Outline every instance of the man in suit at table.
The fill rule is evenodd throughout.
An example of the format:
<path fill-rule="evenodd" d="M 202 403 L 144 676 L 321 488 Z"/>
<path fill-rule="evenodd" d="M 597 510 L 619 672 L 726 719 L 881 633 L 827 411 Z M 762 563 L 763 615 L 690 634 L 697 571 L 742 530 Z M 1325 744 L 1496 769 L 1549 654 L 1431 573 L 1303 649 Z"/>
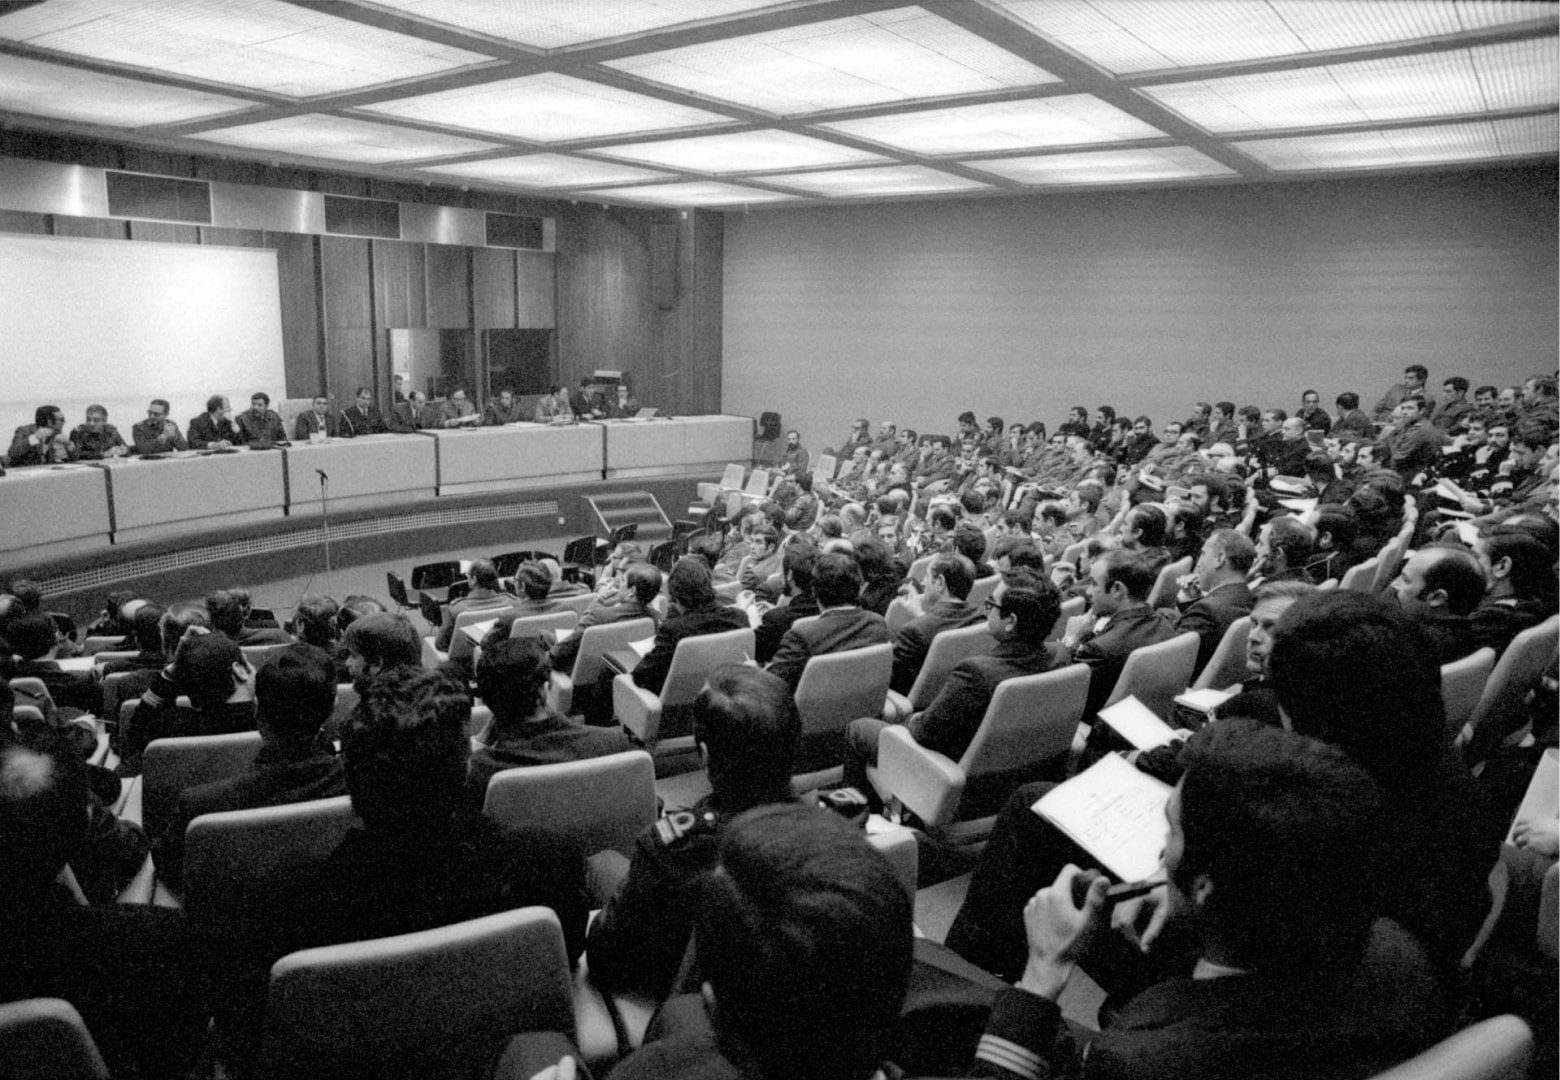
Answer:
<path fill-rule="evenodd" d="M 481 421 L 474 404 L 468 400 L 466 393 L 463 389 L 457 388 L 450 392 L 449 398 L 443 405 L 443 418 L 441 426 L 448 428 L 454 428 L 479 425 Z"/>
<path fill-rule="evenodd" d="M 437 410 L 428 406 L 426 396 L 423 392 L 415 390 L 411 392 L 409 400 L 397 403 L 394 407 L 390 423 L 390 431 L 405 433 L 432 427 L 439 427 L 442 421 L 442 416 L 437 414 Z"/>
<path fill-rule="evenodd" d="M 297 442 L 308 442 L 315 433 L 322 432 L 328 437 L 336 437 L 338 430 L 338 425 L 335 419 L 330 416 L 328 398 L 324 396 L 317 396 L 312 399 L 311 409 L 300 413 L 295 420 L 294 437 Z"/>
<path fill-rule="evenodd" d="M 241 441 L 248 446 L 260 448 L 288 445 L 285 427 L 278 413 L 271 409 L 269 395 L 263 392 L 257 392 L 251 396 L 251 408 L 236 419 Z"/>
<path fill-rule="evenodd" d="M 815 619 L 795 624 L 786 632 L 768 669 L 785 681 L 794 692 L 811 657 L 847 651 L 889 642 L 890 636 L 884 618 L 857 605 L 863 579 L 855 560 L 847 555 L 832 552 L 819 558 L 814 573 L 813 589 L 821 611 Z"/>
<path fill-rule="evenodd" d="M 378 434 L 386 432 L 386 424 L 373 400 L 372 392 L 366 387 L 360 387 L 356 389 L 354 405 L 341 413 L 338 425 L 339 434 L 348 438 L 364 435 Z"/>
<path fill-rule="evenodd" d="M 539 400 L 535 409 L 534 419 L 539 423 L 566 422 L 574 419 L 567 390 L 555 385 L 549 388 L 548 394 Z"/>
<path fill-rule="evenodd" d="M 484 413 L 483 423 L 488 426 L 499 426 L 525 421 L 528 417 L 511 389 L 506 388 L 501 390 L 497 400 L 489 402 Z"/>
<path fill-rule="evenodd" d="M 165 399 L 154 399 L 149 404 L 146 420 L 138 422 L 132 426 L 132 441 L 136 453 L 143 455 L 188 450 L 188 445 L 177 424 L 169 418 L 171 407 Z"/>
<path fill-rule="evenodd" d="M 219 395 L 213 395 L 206 401 L 206 412 L 192 418 L 188 426 L 189 447 L 196 450 L 205 449 L 216 450 L 229 449 L 243 441 L 237 428 L 230 418 L 231 407 L 227 398 Z"/>

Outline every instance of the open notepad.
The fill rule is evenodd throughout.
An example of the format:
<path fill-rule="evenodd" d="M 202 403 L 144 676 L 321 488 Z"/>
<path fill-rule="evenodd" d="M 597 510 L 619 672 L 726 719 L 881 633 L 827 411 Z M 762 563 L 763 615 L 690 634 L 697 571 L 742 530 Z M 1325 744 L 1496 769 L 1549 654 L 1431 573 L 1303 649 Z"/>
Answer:
<path fill-rule="evenodd" d="M 1146 879 L 1158 870 L 1169 827 L 1164 811 L 1172 788 L 1138 770 L 1113 753 L 1047 793 L 1031 807 L 1036 813 L 1052 823 L 1121 880 L 1131 882 Z"/>
<path fill-rule="evenodd" d="M 499 619 L 495 618 L 464 625 L 460 631 L 475 645 L 480 645 L 488 634 L 498 623 Z"/>
<path fill-rule="evenodd" d="M 1135 697 L 1130 695 L 1124 699 L 1099 711 L 1099 717 L 1138 750 L 1149 750 L 1171 743 L 1176 737 L 1173 730 L 1151 710 Z"/>

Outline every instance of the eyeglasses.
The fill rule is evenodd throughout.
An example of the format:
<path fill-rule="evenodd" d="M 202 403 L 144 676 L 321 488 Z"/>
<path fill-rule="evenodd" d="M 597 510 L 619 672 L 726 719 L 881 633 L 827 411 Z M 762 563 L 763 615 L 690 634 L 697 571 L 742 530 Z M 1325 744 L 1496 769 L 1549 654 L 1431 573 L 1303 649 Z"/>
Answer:
<path fill-rule="evenodd" d="M 994 598 L 988 598 L 984 601 L 983 608 L 984 612 L 996 611 L 1000 614 L 1004 614 L 1002 606 L 1000 602 Z"/>

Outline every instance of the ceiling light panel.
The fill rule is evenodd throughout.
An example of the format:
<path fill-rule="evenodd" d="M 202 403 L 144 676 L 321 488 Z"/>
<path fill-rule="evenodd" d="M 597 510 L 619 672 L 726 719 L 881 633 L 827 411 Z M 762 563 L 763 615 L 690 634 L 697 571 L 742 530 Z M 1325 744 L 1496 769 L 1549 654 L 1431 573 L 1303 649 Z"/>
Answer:
<path fill-rule="evenodd" d="M 775 192 L 718 182 L 690 182 L 684 183 L 617 188 L 576 193 L 580 199 L 598 197 L 604 200 L 616 201 L 625 199 L 668 206 L 725 206 L 794 201 L 793 196 Z"/>
<path fill-rule="evenodd" d="M 766 181 L 827 196 L 882 196 L 989 190 L 991 185 L 979 181 L 921 166 L 907 165 L 865 169 L 858 169 L 766 176 Z"/>
<path fill-rule="evenodd" d="M 1106 143 L 1163 136 L 1163 132 L 1119 109 L 1087 94 L 965 106 L 818 124 L 817 126 L 919 154 L 942 155 Z"/>
<path fill-rule="evenodd" d="M 729 117 L 560 74 L 548 73 L 455 89 L 369 106 L 364 111 L 546 143 L 691 128 L 732 122 Z"/>
<path fill-rule="evenodd" d="M 181 122 L 237 112 L 253 106 L 248 101 L 199 92 L 156 85 L 17 57 L 7 57 L 0 64 L 0 110 L 58 118 L 101 125 L 134 128 Z"/>
<path fill-rule="evenodd" d="M 753 172 L 861 163 L 886 160 L 882 155 L 793 133 L 770 130 L 761 130 L 718 135 L 702 136 L 601 148 L 600 154 L 648 164 L 706 173 Z"/>
<path fill-rule="evenodd" d="M 496 4 L 489 0 L 378 0 L 378 6 L 399 10 L 416 17 L 537 48 L 549 50 L 612 38 L 666 29 L 691 22 L 736 16 L 776 5 L 774 0 L 554 0 L 550 3 Z"/>
<path fill-rule="evenodd" d="M 778 115 L 790 116 L 825 110 L 1041 85 L 1058 81 L 1055 76 L 919 8 L 910 7 L 799 26 L 611 61 L 605 65 L 647 80 Z"/>
<path fill-rule="evenodd" d="M 1214 133 L 1390 121 L 1560 104 L 1560 40 L 1553 37 L 1403 57 L 1139 88 L 1140 92 Z"/>
<path fill-rule="evenodd" d="M 440 72 L 487 61 L 488 56 L 451 48 L 331 16 L 316 9 L 273 0 L 117 0 L 109 5 L 96 0 L 53 0 L 0 17 L 0 37 L 70 54 L 294 97 L 310 97 Z"/>
<path fill-rule="evenodd" d="M 1381 131 L 1370 131 L 1235 142 L 1234 146 L 1269 167 L 1281 172 L 1401 167 L 1555 154 L 1560 148 L 1560 116 L 1548 115 Z"/>
<path fill-rule="evenodd" d="M 968 167 L 1031 185 L 1079 185 L 1181 180 L 1236 175 L 1235 171 L 1188 147 L 1167 147 L 1155 149 L 1121 150 L 1036 156 L 1008 159 L 990 159 L 968 162 Z"/>
<path fill-rule="evenodd" d="M 665 178 L 667 174 L 645 169 L 560 154 L 536 154 L 523 156 L 426 167 L 423 171 L 492 182 L 509 183 L 539 188 L 576 187 L 590 185 L 633 182 Z"/>
<path fill-rule="evenodd" d="M 363 163 L 410 161 L 478 152 L 495 149 L 497 144 L 334 116 L 313 114 L 203 132 L 197 138 L 239 147 Z"/>
<path fill-rule="evenodd" d="M 1552 5 L 1491 0 L 1189 0 L 1167 4 L 1160 0 L 995 0 L 996 4 L 1045 37 L 1114 74 L 1128 74 L 1308 54 L 1330 50 L 1417 41 L 1497 26 L 1557 19 Z"/>

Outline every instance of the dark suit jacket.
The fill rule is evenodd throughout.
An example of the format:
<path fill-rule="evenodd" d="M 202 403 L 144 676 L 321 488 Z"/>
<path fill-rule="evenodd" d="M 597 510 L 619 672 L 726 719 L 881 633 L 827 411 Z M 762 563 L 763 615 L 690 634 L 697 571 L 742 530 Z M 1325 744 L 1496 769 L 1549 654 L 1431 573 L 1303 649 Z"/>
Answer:
<path fill-rule="evenodd" d="M 644 618 L 649 618 L 658 623 L 659 617 L 654 610 L 640 603 L 637 599 L 629 598 L 614 604 L 594 603 L 581 615 L 575 633 L 552 647 L 550 657 L 554 671 L 567 675 L 571 673 L 578 655 L 584 631 L 591 627 Z"/>
<path fill-rule="evenodd" d="M 963 601 L 946 600 L 940 602 L 901 628 L 894 641 L 893 666 L 890 688 L 900 694 L 907 694 L 912 687 L 926 659 L 933 638 L 942 631 L 970 626 L 982 620 L 984 614 Z"/>
<path fill-rule="evenodd" d="M 189 823 L 199 816 L 224 811 L 267 807 L 334 797 L 348 793 L 340 760 L 333 754 L 317 749 L 301 757 L 292 756 L 276 743 L 264 743 L 247 772 L 187 789 L 180 794 L 176 813 L 163 834 L 153 838 L 153 854 L 158 877 L 176 889 L 182 887 L 182 863 L 184 839 Z"/>
<path fill-rule="evenodd" d="M 138 422 L 132 426 L 132 440 L 136 452 L 141 454 L 162 453 L 190 449 L 183 434 L 179 432 L 177 425 L 173 424 L 173 432 L 171 436 L 164 436 L 165 425 L 148 420 Z"/>
<path fill-rule="evenodd" d="M 793 596 L 787 604 L 774 607 L 762 616 L 759 627 L 755 631 L 755 660 L 761 664 L 767 664 L 775 655 L 784 636 L 798 619 L 817 615 L 821 611 L 815 598 L 810 592 L 804 595 Z"/>
<path fill-rule="evenodd" d="M 1194 674 L 1199 673 L 1212 657 L 1229 626 L 1240 618 L 1250 614 L 1254 603 L 1246 582 L 1237 582 L 1219 587 L 1183 607 L 1177 625 L 1177 632 L 1193 632 L 1199 634 L 1199 645 Z"/>
<path fill-rule="evenodd" d="M 521 767 L 561 763 L 625 752 L 634 748 L 623 728 L 593 727 L 552 714 L 522 722 L 496 738 L 489 735 L 487 742 L 473 749 L 468 765 L 467 790 L 474 809 L 481 810 L 490 778 L 500 771 Z"/>
<path fill-rule="evenodd" d="M 712 607 L 684 613 L 669 617 L 660 623 L 651 652 L 643 657 L 632 673 L 634 682 L 637 686 L 658 695 L 664 685 L 678 643 L 684 638 L 748 628 L 750 624 L 744 612 L 734 607 Z"/>
<path fill-rule="evenodd" d="M 826 609 L 817 617 L 817 621 L 806 625 L 793 625 L 785 634 L 768 670 L 786 681 L 794 693 L 809 660 L 814 656 L 836 653 L 888 642 L 890 638 L 884 617 L 854 606 Z"/>
<path fill-rule="evenodd" d="M 1177 635 L 1176 616 L 1167 610 L 1141 607 L 1113 615 L 1104 631 L 1081 642 L 1074 651 L 1074 658 L 1091 666 L 1091 680 L 1084 715 L 1084 722 L 1092 724 L 1098 711 L 1109 697 L 1132 651 L 1139 647 L 1164 641 Z"/>
<path fill-rule="evenodd" d="M 327 414 L 323 419 L 310 408 L 296 417 L 294 427 L 294 440 L 307 443 L 312 434 L 323 429 L 328 437 L 335 437 L 339 431 L 336 419 Z"/>
<path fill-rule="evenodd" d="M 999 642 L 992 654 L 967 658 L 954 667 L 943 687 L 928 708 L 910 719 L 908 727 L 919 744 L 957 761 L 968 747 L 982 720 L 998 685 L 1006 679 L 1042 673 L 1056 667 L 1062 658 L 1057 648 L 1044 646 L 1037 647 L 1015 640 Z"/>
<path fill-rule="evenodd" d="M 387 430 L 385 422 L 377 407 L 371 404 L 366 412 L 354 406 L 341 411 L 338 428 L 343 437 L 383 433 Z"/>
<path fill-rule="evenodd" d="M 434 407 L 426 406 L 420 411 L 412 401 L 401 401 L 394 406 L 390 423 L 390 430 L 404 433 L 431 427 L 442 427 L 442 414 Z"/>
<path fill-rule="evenodd" d="M 198 450 L 205 448 L 212 442 L 224 440 L 238 446 L 243 440 L 231 418 L 224 418 L 220 425 L 216 424 L 208 413 L 202 413 L 191 420 L 187 426 L 189 448 Z"/>

